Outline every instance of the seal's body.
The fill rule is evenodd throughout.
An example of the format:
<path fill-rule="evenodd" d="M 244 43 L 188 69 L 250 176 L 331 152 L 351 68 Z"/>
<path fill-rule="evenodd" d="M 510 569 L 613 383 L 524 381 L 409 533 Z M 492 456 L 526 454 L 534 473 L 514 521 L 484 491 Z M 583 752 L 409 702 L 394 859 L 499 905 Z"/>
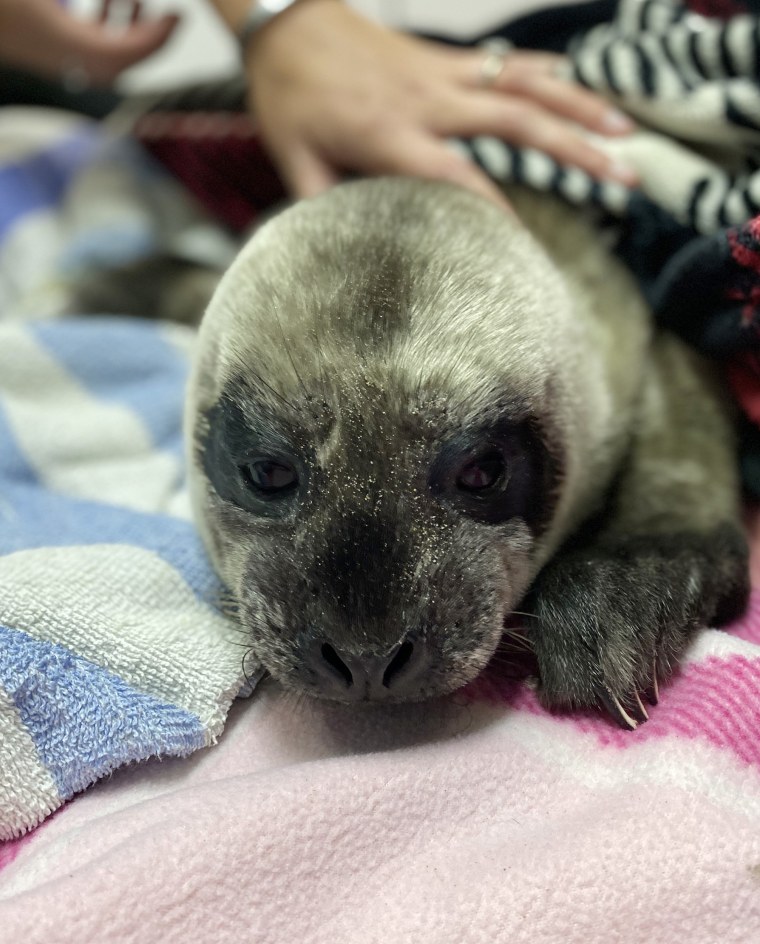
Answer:
<path fill-rule="evenodd" d="M 741 535 L 732 430 L 723 401 L 705 366 L 675 338 L 653 331 L 650 314 L 629 277 L 579 215 L 549 198 L 518 192 L 509 194 L 527 227 L 480 198 L 447 184 L 397 179 L 349 183 L 286 211 L 259 230 L 224 276 L 204 318 L 188 405 L 192 494 L 196 515 L 219 573 L 235 597 L 255 655 L 269 672 L 291 688 L 337 699 L 417 699 L 452 690 L 472 679 L 494 653 L 508 616 L 530 592 L 530 636 L 538 658 L 543 696 L 552 705 L 604 704 L 626 725 L 642 717 L 638 692 L 656 690 L 657 677 L 668 674 L 694 629 L 740 610 L 746 594 L 746 549 Z"/>

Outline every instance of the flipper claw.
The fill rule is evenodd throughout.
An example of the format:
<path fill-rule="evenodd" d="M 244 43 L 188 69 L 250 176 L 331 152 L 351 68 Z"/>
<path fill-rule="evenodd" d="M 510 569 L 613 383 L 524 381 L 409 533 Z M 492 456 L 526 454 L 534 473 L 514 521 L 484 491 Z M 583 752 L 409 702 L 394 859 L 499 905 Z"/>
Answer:
<path fill-rule="evenodd" d="M 617 697 L 605 688 L 600 692 L 600 698 L 608 712 L 615 722 L 625 730 L 633 731 L 638 727 L 638 723 L 625 709 Z"/>

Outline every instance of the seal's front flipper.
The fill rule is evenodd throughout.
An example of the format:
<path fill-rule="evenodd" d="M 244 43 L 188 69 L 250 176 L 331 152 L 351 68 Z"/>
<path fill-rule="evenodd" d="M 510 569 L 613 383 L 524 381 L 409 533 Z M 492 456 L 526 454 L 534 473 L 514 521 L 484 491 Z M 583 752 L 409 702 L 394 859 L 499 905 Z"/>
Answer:
<path fill-rule="evenodd" d="M 748 595 L 748 553 L 740 517 L 735 452 L 731 423 L 720 391 L 709 375 L 709 367 L 674 338 L 663 334 L 656 342 L 643 390 L 628 461 L 611 496 L 609 511 L 595 527 L 550 562 L 535 582 L 531 634 L 540 669 L 542 698 L 550 706 L 603 706 L 622 727 L 632 729 L 648 718 L 641 696 L 656 704 L 660 682 L 669 677 L 696 629 L 725 622 L 742 613 Z"/>

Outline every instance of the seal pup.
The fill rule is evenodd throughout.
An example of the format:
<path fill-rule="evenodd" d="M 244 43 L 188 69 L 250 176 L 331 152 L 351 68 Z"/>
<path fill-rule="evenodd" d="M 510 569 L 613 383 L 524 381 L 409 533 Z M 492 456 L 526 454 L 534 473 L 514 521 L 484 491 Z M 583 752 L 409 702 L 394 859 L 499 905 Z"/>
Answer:
<path fill-rule="evenodd" d="M 256 661 L 289 689 L 338 700 L 418 700 L 452 691 L 473 679 L 494 654 L 508 616 L 519 607 L 531 613 L 526 628 L 538 661 L 541 697 L 548 706 L 603 706 L 626 728 L 646 718 L 641 695 L 653 702 L 696 628 L 726 620 L 741 611 L 747 596 L 747 551 L 741 526 L 734 440 L 729 411 L 709 366 L 673 336 L 657 331 L 632 279 L 581 214 L 546 196 L 509 190 L 516 217 L 451 184 L 394 178 L 351 182 L 288 209 L 258 230 L 223 277 L 203 319 L 187 408 L 191 496 L 197 520 L 217 571 L 234 597 Z"/>

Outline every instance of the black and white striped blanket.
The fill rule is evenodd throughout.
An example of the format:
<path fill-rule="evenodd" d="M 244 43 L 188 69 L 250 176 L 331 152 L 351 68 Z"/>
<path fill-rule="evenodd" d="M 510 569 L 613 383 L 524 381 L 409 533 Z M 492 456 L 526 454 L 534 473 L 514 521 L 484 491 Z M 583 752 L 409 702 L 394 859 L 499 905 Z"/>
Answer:
<path fill-rule="evenodd" d="M 638 170 L 642 185 L 632 192 L 613 182 L 597 182 L 576 168 L 562 167 L 541 152 L 512 147 L 494 138 L 477 138 L 467 144 L 475 160 L 496 180 L 517 180 L 537 189 L 554 191 L 577 205 L 593 204 L 617 221 L 618 249 L 639 278 L 662 323 L 712 355 L 730 358 L 729 376 L 748 418 L 744 439 L 744 473 L 751 491 L 760 494 L 760 165 L 760 1 L 731 5 L 730 0 L 697 10 L 675 0 L 620 0 L 611 19 L 570 40 L 568 76 L 609 98 L 639 121 L 639 130 L 629 137 L 595 139 L 599 147 Z"/>

